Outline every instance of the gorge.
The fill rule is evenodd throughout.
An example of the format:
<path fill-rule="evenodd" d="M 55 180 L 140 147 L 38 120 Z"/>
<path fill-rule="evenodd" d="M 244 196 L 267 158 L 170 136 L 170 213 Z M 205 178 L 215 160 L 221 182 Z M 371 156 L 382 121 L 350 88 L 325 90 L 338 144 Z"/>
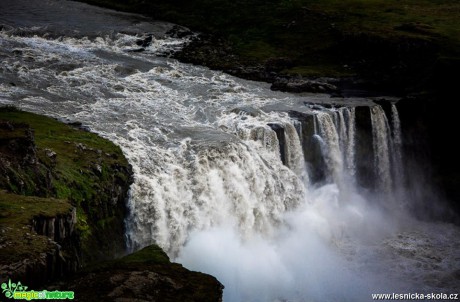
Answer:
<path fill-rule="evenodd" d="M 406 104 L 393 96 L 333 98 L 326 94 L 303 93 L 295 94 L 270 90 L 270 84 L 245 80 L 200 66 L 182 63 L 167 56 L 179 50 L 193 38 L 193 33 L 180 38 L 169 33 L 175 24 L 153 21 L 138 15 L 117 12 L 71 1 L 6 1 L 0 3 L 0 104 L 52 117 L 67 123 L 78 123 L 119 146 L 132 167 L 134 179 L 130 188 L 125 221 L 127 252 L 134 252 L 154 243 L 159 245 L 171 259 L 189 269 L 213 275 L 225 286 L 223 301 L 371 301 L 371 293 L 453 293 L 460 288 L 459 227 L 450 221 L 429 220 L 433 207 L 443 218 L 449 216 L 449 211 L 424 173 L 423 164 L 407 152 L 401 110 Z"/>

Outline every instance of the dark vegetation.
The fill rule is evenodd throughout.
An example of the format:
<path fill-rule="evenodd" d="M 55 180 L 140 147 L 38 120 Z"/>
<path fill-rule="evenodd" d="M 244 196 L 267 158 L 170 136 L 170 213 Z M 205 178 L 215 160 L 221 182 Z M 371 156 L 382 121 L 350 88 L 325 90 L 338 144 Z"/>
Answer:
<path fill-rule="evenodd" d="M 223 0 L 194 0 L 190 1 L 176 0 L 82 0 L 86 2 L 132 12 L 138 12 L 160 20 L 173 22 L 207 34 L 206 42 L 193 44 L 187 51 L 191 51 L 192 55 L 178 55 L 182 60 L 209 66 L 252 79 L 260 79 L 273 82 L 277 76 L 332 77 L 359 79 L 366 89 L 375 89 L 403 93 L 430 89 L 450 81 L 446 73 L 459 65 L 460 51 L 460 29 L 458 22 L 460 3 L 455 0 L 367 0 L 264 0 L 233 1 Z"/>

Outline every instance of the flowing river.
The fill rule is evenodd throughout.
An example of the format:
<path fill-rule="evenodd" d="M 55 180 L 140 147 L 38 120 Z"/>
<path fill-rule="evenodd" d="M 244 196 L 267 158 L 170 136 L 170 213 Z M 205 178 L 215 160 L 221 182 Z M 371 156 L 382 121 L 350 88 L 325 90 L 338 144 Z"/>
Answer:
<path fill-rule="evenodd" d="M 153 243 L 159 244 L 172 259 L 190 269 L 213 274 L 225 285 L 223 301 L 372 301 L 371 293 L 457 293 L 460 286 L 460 229 L 448 223 L 419 221 L 411 216 L 410 209 L 417 206 L 417 193 L 422 191 L 416 180 L 420 175 L 405 168 L 397 105 L 389 103 L 387 110 L 370 99 L 358 98 L 335 99 L 319 94 L 293 94 L 270 91 L 269 84 L 247 81 L 199 66 L 184 64 L 169 58 L 169 54 L 179 49 L 193 37 L 178 39 L 167 33 L 175 25 L 150 20 L 141 16 L 117 12 L 70 1 L 46 0 L 1 0 L 0 5 L 0 104 L 50 116 L 66 122 L 81 122 L 84 126 L 119 145 L 132 165 L 135 179 L 130 191 L 126 238 L 127 250 L 132 251 Z M 141 51 L 139 45 L 151 36 L 153 41 Z"/>

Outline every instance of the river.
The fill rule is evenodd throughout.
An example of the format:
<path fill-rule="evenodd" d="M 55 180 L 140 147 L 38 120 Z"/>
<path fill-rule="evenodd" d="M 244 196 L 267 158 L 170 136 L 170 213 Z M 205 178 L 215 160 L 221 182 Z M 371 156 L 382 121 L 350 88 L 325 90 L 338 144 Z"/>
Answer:
<path fill-rule="evenodd" d="M 223 301 L 371 301 L 371 293 L 456 293 L 460 287 L 460 228 L 447 223 L 418 221 L 409 212 L 418 205 L 412 190 L 424 190 L 406 179 L 420 177 L 405 169 L 396 99 L 389 98 L 389 111 L 367 98 L 334 99 L 324 94 L 293 94 L 271 91 L 268 84 L 248 81 L 202 67 L 181 63 L 167 56 L 178 50 L 193 37 L 178 39 L 166 34 L 175 25 L 150 20 L 141 16 L 103 9 L 72 1 L 44 0 L 1 0 L 0 5 L 0 104 L 50 116 L 66 122 L 81 122 L 83 126 L 118 144 L 133 167 L 134 179 L 129 198 L 126 236 L 127 250 L 132 251 L 155 242 L 161 246 L 172 259 L 188 268 L 213 274 L 225 285 Z M 153 42 L 140 51 L 139 43 L 150 36 Z"/>

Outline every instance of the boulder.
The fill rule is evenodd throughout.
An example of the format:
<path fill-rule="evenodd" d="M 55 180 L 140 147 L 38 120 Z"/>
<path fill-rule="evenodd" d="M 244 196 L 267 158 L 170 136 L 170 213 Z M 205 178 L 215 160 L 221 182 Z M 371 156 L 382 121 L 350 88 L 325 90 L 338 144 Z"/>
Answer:
<path fill-rule="evenodd" d="M 59 290 L 70 290 L 75 292 L 75 301 L 181 301 L 214 302 L 222 301 L 222 294 L 224 286 L 215 278 L 207 274 L 190 271 L 176 263 L 171 263 L 167 255 L 157 245 L 151 245 L 137 252 L 117 260 L 103 263 L 79 274 L 70 280 L 56 284 L 53 287 Z"/>

